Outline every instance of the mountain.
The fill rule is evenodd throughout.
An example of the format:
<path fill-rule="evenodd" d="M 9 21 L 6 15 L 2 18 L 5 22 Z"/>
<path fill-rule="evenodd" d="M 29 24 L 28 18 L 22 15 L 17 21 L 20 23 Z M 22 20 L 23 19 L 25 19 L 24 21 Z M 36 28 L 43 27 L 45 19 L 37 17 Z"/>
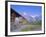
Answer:
<path fill-rule="evenodd" d="M 36 17 L 29 16 L 27 19 L 30 23 L 42 20 L 42 16 L 34 16 Z"/>
<path fill-rule="evenodd" d="M 42 20 L 42 16 L 36 16 L 35 19 L 38 20 Z"/>
<path fill-rule="evenodd" d="M 30 17 L 29 15 L 28 20 L 31 24 L 32 23 L 34 19 L 31 15 Z"/>

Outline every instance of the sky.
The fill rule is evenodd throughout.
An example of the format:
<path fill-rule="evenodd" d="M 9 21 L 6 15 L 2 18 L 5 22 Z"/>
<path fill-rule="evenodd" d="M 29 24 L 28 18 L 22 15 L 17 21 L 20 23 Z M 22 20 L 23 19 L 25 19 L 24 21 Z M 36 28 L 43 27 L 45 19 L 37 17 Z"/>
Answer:
<path fill-rule="evenodd" d="M 32 6 L 20 5 L 11 5 L 11 8 L 18 12 L 19 13 L 26 15 L 33 15 L 31 16 L 41 15 L 42 11 L 42 7 L 40 6 Z"/>

